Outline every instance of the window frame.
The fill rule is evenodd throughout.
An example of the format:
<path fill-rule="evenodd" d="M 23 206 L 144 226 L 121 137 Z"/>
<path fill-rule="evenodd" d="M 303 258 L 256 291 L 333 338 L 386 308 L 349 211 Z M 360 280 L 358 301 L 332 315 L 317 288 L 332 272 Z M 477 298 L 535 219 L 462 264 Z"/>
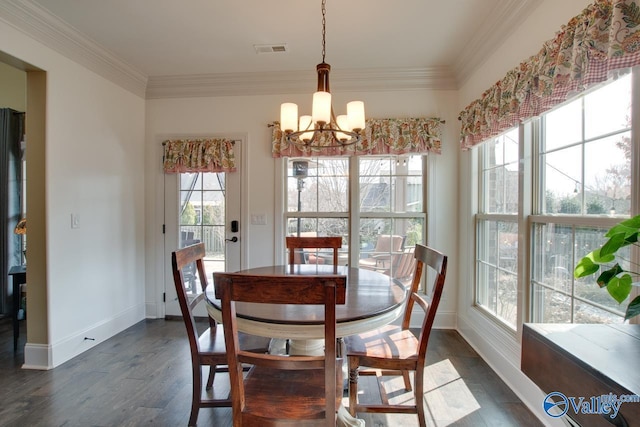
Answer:
<path fill-rule="evenodd" d="M 581 212 L 577 214 L 555 214 L 541 213 L 544 201 L 545 185 L 544 160 L 540 150 L 540 142 L 544 136 L 544 118 L 536 117 L 519 124 L 519 178 L 518 215 L 489 213 L 483 212 L 482 206 L 485 181 L 484 171 L 485 143 L 477 148 L 477 155 L 473 159 L 477 168 L 473 201 L 475 208 L 473 225 L 475 242 L 472 305 L 487 319 L 498 325 L 507 332 L 515 336 L 521 331 L 523 322 L 535 321 L 534 292 L 534 258 L 536 253 L 534 245 L 535 230 L 538 225 L 553 224 L 573 226 L 573 237 L 572 244 L 576 242 L 575 230 L 582 227 L 609 228 L 624 219 L 640 213 L 640 199 L 638 195 L 640 187 L 640 138 L 632 131 L 640 126 L 640 72 L 633 70 L 631 78 L 631 194 L 630 213 L 626 215 L 586 215 L 586 201 L 583 194 L 581 198 Z M 518 309 L 516 325 L 509 325 L 485 307 L 478 303 L 481 276 L 478 269 L 481 244 L 480 225 L 482 221 L 492 220 L 501 221 L 512 221 L 516 219 L 518 223 L 518 262 L 517 273 Z M 583 130 L 583 137 L 578 144 L 583 146 L 590 141 L 626 131 L 622 130 L 585 139 Z M 559 107 L 583 98 L 593 90 L 582 93 Z M 631 256 L 636 263 L 640 257 L 640 251 L 633 247 Z M 575 295 L 576 284 L 574 279 L 572 294 L 572 308 L 575 301 L 581 299 Z M 582 157 L 582 175 L 581 180 L 584 186 L 585 158 Z M 640 293 L 635 287 L 631 298 Z M 598 307 L 597 303 L 589 300 L 589 304 Z M 582 111 L 582 124 L 584 128 L 584 111 Z M 577 254 L 578 258 L 585 254 Z M 571 321 L 574 315 L 572 310 Z"/>

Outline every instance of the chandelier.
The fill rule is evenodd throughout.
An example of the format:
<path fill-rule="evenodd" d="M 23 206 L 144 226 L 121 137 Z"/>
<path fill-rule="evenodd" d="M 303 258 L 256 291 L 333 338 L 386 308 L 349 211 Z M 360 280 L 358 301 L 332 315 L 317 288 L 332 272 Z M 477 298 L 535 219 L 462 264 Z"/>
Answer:
<path fill-rule="evenodd" d="M 288 102 L 281 104 L 281 112 L 280 127 L 284 131 L 286 140 L 302 147 L 317 147 L 324 148 L 348 146 L 361 141 L 360 131 L 365 128 L 364 102 L 360 101 L 352 101 L 347 104 L 347 114 L 335 116 L 331 102 L 331 96 L 329 82 L 330 65 L 325 62 L 326 46 L 325 38 L 326 32 L 326 0 L 322 0 L 322 62 L 317 65 L 317 91 L 313 94 L 312 115 L 303 115 L 298 118 L 298 104 Z"/>

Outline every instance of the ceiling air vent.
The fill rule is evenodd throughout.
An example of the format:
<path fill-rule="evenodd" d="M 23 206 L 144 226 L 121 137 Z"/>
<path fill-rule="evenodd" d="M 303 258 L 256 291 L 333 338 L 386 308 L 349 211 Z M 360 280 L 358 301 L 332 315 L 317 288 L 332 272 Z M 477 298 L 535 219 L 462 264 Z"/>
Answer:
<path fill-rule="evenodd" d="M 254 45 L 254 48 L 257 54 L 274 53 L 282 53 L 287 52 L 287 45 L 285 44 L 270 44 L 268 45 Z"/>

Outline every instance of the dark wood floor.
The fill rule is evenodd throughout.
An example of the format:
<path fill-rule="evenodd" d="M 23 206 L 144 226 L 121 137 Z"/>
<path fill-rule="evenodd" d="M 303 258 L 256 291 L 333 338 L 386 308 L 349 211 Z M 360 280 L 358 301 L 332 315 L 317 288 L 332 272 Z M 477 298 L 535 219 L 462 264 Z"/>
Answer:
<path fill-rule="evenodd" d="M 11 322 L 4 318 L 0 323 L 0 426 L 7 426 L 156 426 L 186 426 L 190 407 L 191 379 L 189 352 L 182 321 L 149 320 L 143 321 L 51 371 L 22 370 L 23 352 L 13 353 Z M 429 351 L 426 396 L 429 426 L 538 426 L 542 425 L 511 391 L 455 331 L 437 330 L 432 333 Z M 368 426 L 417 426 L 417 416 L 400 414 L 384 415 L 360 414 Z M 231 427 L 231 413 L 229 408 L 201 409 L 198 426 Z M 226 379 L 224 374 L 216 377 L 216 386 L 224 393 Z M 399 393 L 393 397 L 398 400 L 410 399 L 411 393 Z M 24 346 L 25 338 L 23 333 L 20 338 L 20 349 Z"/>

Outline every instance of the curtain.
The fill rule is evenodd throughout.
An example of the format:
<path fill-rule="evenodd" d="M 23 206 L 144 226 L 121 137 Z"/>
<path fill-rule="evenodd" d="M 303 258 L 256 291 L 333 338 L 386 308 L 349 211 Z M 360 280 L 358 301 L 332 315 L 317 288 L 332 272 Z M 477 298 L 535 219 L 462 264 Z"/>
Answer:
<path fill-rule="evenodd" d="M 0 280 L 5 281 L 0 298 L 1 309 L 4 314 L 11 310 L 7 301 L 9 285 L 8 272 L 11 266 L 22 264 L 21 249 L 21 236 L 14 234 L 14 228 L 21 219 L 22 191 L 22 152 L 21 145 L 24 134 L 24 114 L 8 108 L 1 108 L 0 113 L 0 218 L 3 225 L 0 229 Z"/>
<path fill-rule="evenodd" d="M 272 130 L 272 154 L 274 158 L 287 157 L 338 156 L 389 154 L 404 154 L 408 153 L 421 154 L 430 153 L 441 154 L 441 125 L 446 122 L 437 118 L 409 118 L 407 119 L 366 119 L 366 128 L 361 132 L 362 140 L 358 143 L 350 146 L 329 148 L 315 147 L 303 147 L 287 142 L 278 122 L 271 124 Z"/>
<path fill-rule="evenodd" d="M 469 105 L 460 114 L 461 127 L 460 144 L 462 149 L 466 150 L 517 125 L 522 121 L 542 113 L 596 84 L 627 71 L 631 67 L 640 64 L 640 10 L 637 0 L 597 0 L 563 26 L 553 39 L 546 42 L 538 53 L 521 63 Z"/>
<path fill-rule="evenodd" d="M 164 160 L 163 167 L 165 173 L 206 172 L 236 172 L 235 157 L 233 149 L 234 142 L 229 139 L 194 139 L 192 140 L 169 140 L 164 142 Z"/>

